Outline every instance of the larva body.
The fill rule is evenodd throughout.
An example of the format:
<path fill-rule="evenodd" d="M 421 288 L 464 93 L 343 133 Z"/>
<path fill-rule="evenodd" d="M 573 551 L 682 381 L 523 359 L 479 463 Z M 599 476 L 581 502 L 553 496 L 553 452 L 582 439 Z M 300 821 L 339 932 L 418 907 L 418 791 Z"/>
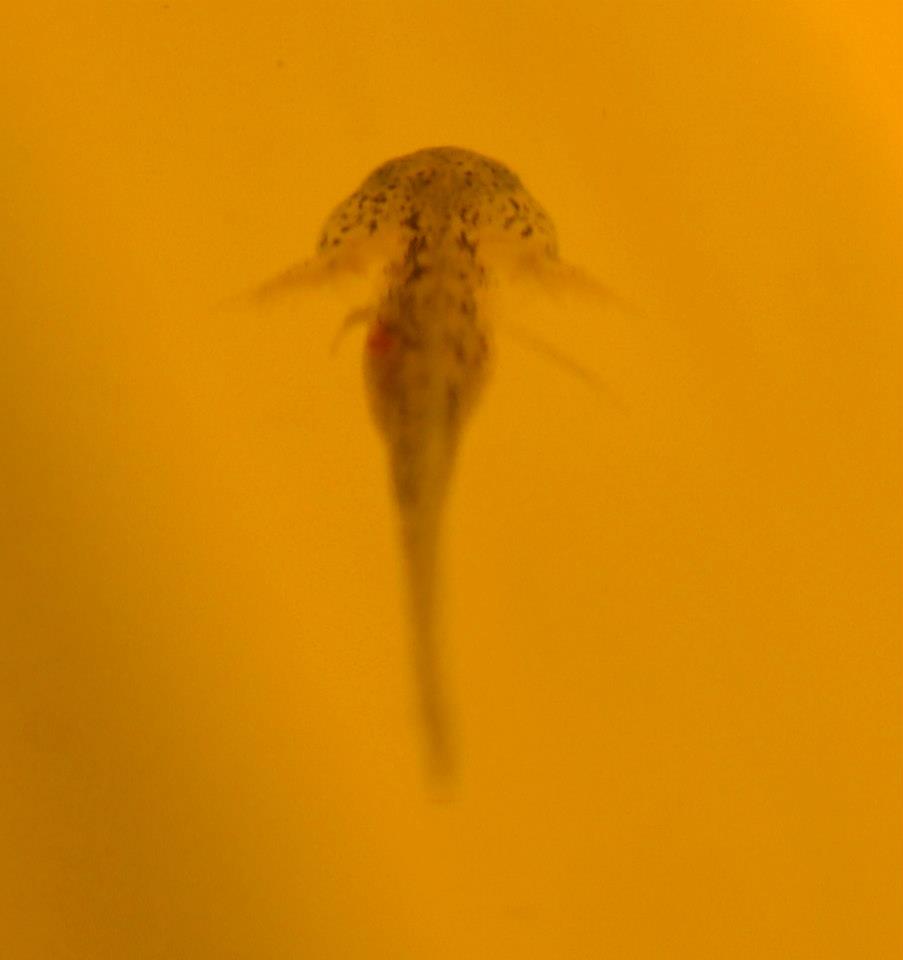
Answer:
<path fill-rule="evenodd" d="M 261 291 L 266 296 L 285 287 L 328 281 L 339 274 L 377 268 L 377 291 L 374 303 L 350 316 L 349 322 L 366 319 L 365 375 L 371 411 L 386 443 L 408 574 L 415 663 L 432 768 L 440 776 L 451 772 L 450 728 L 439 676 L 436 600 L 441 517 L 461 431 L 485 384 L 491 360 L 491 339 L 486 306 L 495 272 L 554 275 L 559 266 L 553 223 L 508 168 L 469 150 L 436 147 L 398 158 L 381 165 L 328 218 L 320 236 L 317 257 L 278 278 Z"/>

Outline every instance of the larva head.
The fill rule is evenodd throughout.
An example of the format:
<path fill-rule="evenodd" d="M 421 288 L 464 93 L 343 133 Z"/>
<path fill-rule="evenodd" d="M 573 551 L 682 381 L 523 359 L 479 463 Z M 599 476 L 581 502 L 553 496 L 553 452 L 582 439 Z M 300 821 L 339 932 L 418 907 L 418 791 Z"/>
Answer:
<path fill-rule="evenodd" d="M 447 237 L 471 248 L 480 245 L 488 267 L 496 262 L 557 258 L 557 244 L 553 225 L 543 209 L 524 188 L 517 176 L 504 165 L 474 152 L 448 147 L 423 150 L 388 161 L 373 171 L 350 197 L 340 204 L 324 224 L 317 248 L 322 257 L 370 262 L 396 259 L 407 247 L 413 235 L 429 236 L 433 244 Z"/>
<path fill-rule="evenodd" d="M 297 289 L 314 287 L 357 276 L 368 278 L 393 273 L 392 283 L 402 276 L 423 273 L 426 267 L 443 262 L 450 272 L 479 285 L 487 273 L 525 274 L 546 279 L 561 276 L 554 226 L 546 213 L 522 185 L 518 177 L 503 164 L 471 151 L 444 146 L 420 151 L 384 163 L 366 178 L 360 187 L 335 209 L 321 229 L 316 256 L 290 268 L 253 291 L 254 302 L 263 302 Z"/>

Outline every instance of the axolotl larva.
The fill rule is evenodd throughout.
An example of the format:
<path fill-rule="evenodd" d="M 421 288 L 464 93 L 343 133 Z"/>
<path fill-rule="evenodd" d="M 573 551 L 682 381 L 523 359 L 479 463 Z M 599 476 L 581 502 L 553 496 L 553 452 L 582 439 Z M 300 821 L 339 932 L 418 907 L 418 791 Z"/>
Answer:
<path fill-rule="evenodd" d="M 437 586 L 439 546 L 443 509 L 461 432 L 486 383 L 492 355 L 492 337 L 486 309 L 490 288 L 497 275 L 530 275 L 541 280 L 568 283 L 580 275 L 559 261 L 554 224 L 507 166 L 472 151 L 447 147 L 426 149 L 388 161 L 376 169 L 325 221 L 315 256 L 279 276 L 258 291 L 263 298 L 297 287 L 327 282 L 345 273 L 376 272 L 378 290 L 372 303 L 350 315 L 345 324 L 366 323 L 365 376 L 371 411 L 387 446 L 392 485 L 400 519 L 402 546 L 407 569 L 414 653 L 421 711 L 433 773 L 446 777 L 452 770 L 453 752 L 438 657 Z"/>

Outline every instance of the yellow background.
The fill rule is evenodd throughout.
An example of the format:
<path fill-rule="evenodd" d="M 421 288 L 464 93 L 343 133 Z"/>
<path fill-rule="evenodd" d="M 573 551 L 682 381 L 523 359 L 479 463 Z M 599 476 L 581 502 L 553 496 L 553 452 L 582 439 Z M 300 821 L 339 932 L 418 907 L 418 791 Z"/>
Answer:
<path fill-rule="evenodd" d="M 17 4 L 0 41 L 3 98 L 0 452 L 0 955 L 11 960 L 131 958 L 896 958 L 901 949 L 900 367 L 901 310 L 901 12 L 897 1 L 411 2 L 173 3 Z M 258 314 L 214 307 L 310 251 L 323 216 L 380 161 L 439 143 L 469 147 L 508 162 L 555 218 L 564 254 L 601 277 L 634 306 L 623 314 L 523 295 L 510 309 L 607 380 L 627 413 L 500 333 L 496 376 L 465 438 L 450 512 L 446 559 L 449 686 L 462 747 L 457 799 L 433 804 L 424 786 L 405 635 L 403 593 L 382 450 L 367 416 L 354 335 L 333 360 L 327 350 L 345 305 L 325 296 Z"/>

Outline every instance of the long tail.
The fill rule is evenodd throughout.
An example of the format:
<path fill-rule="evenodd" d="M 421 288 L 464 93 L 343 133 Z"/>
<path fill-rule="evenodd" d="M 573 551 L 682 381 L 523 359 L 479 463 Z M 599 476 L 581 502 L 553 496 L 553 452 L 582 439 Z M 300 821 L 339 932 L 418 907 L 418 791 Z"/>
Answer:
<path fill-rule="evenodd" d="M 451 727 L 442 678 L 440 647 L 441 620 L 438 610 L 440 582 L 440 546 L 443 491 L 427 485 L 416 502 L 402 505 L 402 544 L 407 568 L 411 617 L 412 655 L 419 697 L 419 708 L 428 754 L 429 771 L 436 783 L 449 784 L 454 771 L 454 752 L 451 740 Z"/>

